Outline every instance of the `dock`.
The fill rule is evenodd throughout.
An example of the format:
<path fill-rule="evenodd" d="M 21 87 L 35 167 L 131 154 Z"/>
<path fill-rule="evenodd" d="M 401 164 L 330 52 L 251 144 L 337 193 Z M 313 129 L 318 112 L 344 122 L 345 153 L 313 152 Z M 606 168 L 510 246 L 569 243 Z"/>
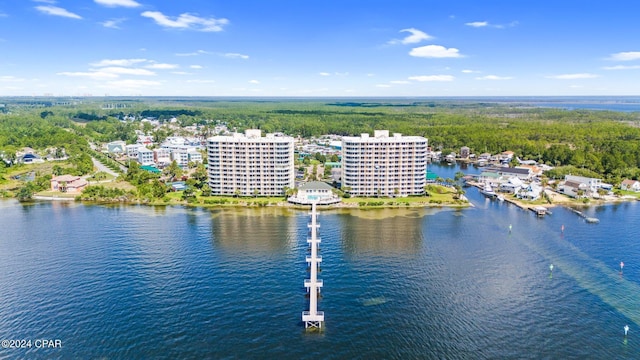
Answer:
<path fill-rule="evenodd" d="M 310 247 L 310 256 L 306 256 L 306 261 L 309 265 L 310 273 L 310 278 L 304 280 L 304 285 L 309 295 L 309 311 L 302 311 L 302 319 L 306 329 L 321 329 L 324 322 L 324 312 L 317 309 L 318 301 L 318 295 L 323 285 L 323 281 L 317 278 L 318 271 L 322 258 L 318 253 L 318 246 L 321 241 L 318 235 L 318 230 L 320 225 L 317 221 L 317 214 L 316 203 L 312 203 L 312 209 L 310 215 L 310 223 L 307 225 L 310 230 L 310 237 L 306 240 Z"/>

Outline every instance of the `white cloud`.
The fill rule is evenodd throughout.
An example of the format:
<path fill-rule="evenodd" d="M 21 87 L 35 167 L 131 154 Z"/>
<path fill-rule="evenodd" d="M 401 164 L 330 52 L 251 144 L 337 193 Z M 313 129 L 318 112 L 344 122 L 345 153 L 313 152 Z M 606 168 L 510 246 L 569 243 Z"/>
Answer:
<path fill-rule="evenodd" d="M 603 69 L 608 70 L 623 70 L 636 69 L 640 69 L 640 65 L 616 65 L 618 66 L 613 66 L 603 67 Z"/>
<path fill-rule="evenodd" d="M 410 82 L 411 81 L 403 80 L 393 80 L 389 82 L 392 84 L 409 84 Z"/>
<path fill-rule="evenodd" d="M 412 76 L 407 79 L 417 81 L 421 82 L 446 81 L 452 81 L 456 78 L 450 75 L 423 75 L 421 76 Z"/>
<path fill-rule="evenodd" d="M 45 14 L 54 16 L 58 16 L 76 19 L 82 19 L 82 17 L 63 8 L 58 7 L 54 6 L 36 6 L 35 9 Z"/>
<path fill-rule="evenodd" d="M 118 66 L 123 67 L 127 67 L 132 66 L 139 63 L 147 62 L 150 60 L 144 59 L 106 59 L 99 61 L 100 62 L 90 64 L 91 66 L 96 67 Z"/>
<path fill-rule="evenodd" d="M 178 53 L 174 55 L 178 56 L 182 56 L 180 57 L 189 56 L 195 56 L 207 54 L 211 54 L 212 53 L 204 50 L 197 50 L 197 51 L 189 53 Z"/>
<path fill-rule="evenodd" d="M 179 67 L 180 66 L 176 64 L 160 63 L 153 63 L 144 67 L 147 67 L 145 68 L 156 69 L 164 70 L 169 69 L 175 69 Z"/>
<path fill-rule="evenodd" d="M 120 75 L 131 75 L 152 76 L 157 74 L 149 70 L 145 69 L 138 68 L 116 67 L 104 67 L 99 69 L 100 72 L 115 74 Z"/>
<path fill-rule="evenodd" d="M 200 65 L 190 65 L 190 68 L 195 69 L 201 69 L 204 67 Z"/>
<path fill-rule="evenodd" d="M 50 4 L 54 4 L 57 2 L 54 0 L 32 0 L 33 2 L 44 3 Z"/>
<path fill-rule="evenodd" d="M 381 88 L 390 88 L 391 86 L 392 85 L 384 84 L 377 84 L 376 87 Z"/>
<path fill-rule="evenodd" d="M 94 0 L 95 3 L 109 7 L 119 7 L 117 6 L 126 7 L 131 7 L 129 8 L 138 7 L 142 5 L 133 0 Z"/>
<path fill-rule="evenodd" d="M 558 75 L 548 76 L 545 78 L 556 79 L 563 79 L 567 80 L 582 79 L 586 79 L 595 78 L 599 77 L 599 75 L 587 73 L 577 73 L 573 74 L 564 74 Z"/>
<path fill-rule="evenodd" d="M 112 20 L 108 20 L 101 23 L 104 27 L 116 29 L 120 29 L 119 24 L 126 20 L 127 19 L 110 19 Z"/>
<path fill-rule="evenodd" d="M 460 72 L 468 74 L 475 73 L 479 73 L 479 71 L 472 70 L 468 69 L 465 69 Z"/>
<path fill-rule="evenodd" d="M 142 80 L 124 79 L 126 80 L 109 81 L 108 83 L 111 87 L 122 88 L 137 88 L 152 87 L 161 85 L 161 82 L 157 81 L 146 80 Z"/>
<path fill-rule="evenodd" d="M 173 19 L 157 11 L 146 11 L 141 14 L 141 16 L 153 19 L 158 25 L 169 28 L 184 29 L 188 29 L 206 32 L 218 32 L 223 30 L 223 26 L 230 22 L 224 18 L 217 19 L 213 18 L 203 18 L 188 13 L 184 13 Z"/>
<path fill-rule="evenodd" d="M 477 77 L 474 79 L 479 80 L 507 80 L 514 79 L 511 77 L 502 76 L 492 75 L 489 75 L 481 77 Z"/>
<path fill-rule="evenodd" d="M 16 76 L 0 76 L 0 82 L 20 82 L 24 81 L 24 79 L 15 77 Z"/>
<path fill-rule="evenodd" d="M 258 84 L 261 82 L 257 80 L 250 80 L 249 83 L 254 84 Z"/>
<path fill-rule="evenodd" d="M 414 48 L 409 52 L 409 55 L 417 57 L 432 58 L 457 58 L 462 57 L 458 49 L 454 48 L 447 48 L 443 46 L 437 45 L 428 45 L 425 46 Z"/>
<path fill-rule="evenodd" d="M 188 72 L 182 71 L 175 71 L 170 73 L 173 73 L 171 74 L 180 75 L 189 75 L 193 74 Z"/>
<path fill-rule="evenodd" d="M 492 24 L 486 21 L 475 21 L 477 22 L 473 22 L 465 23 L 465 25 L 478 28 L 485 27 L 490 27 L 494 28 L 503 29 L 507 27 L 512 27 L 517 25 L 519 21 L 514 21 L 510 23 L 505 25 L 501 24 Z"/>
<path fill-rule="evenodd" d="M 200 83 L 204 84 L 215 83 L 215 80 L 206 80 L 198 79 L 194 79 L 192 80 L 187 80 L 187 83 Z"/>
<path fill-rule="evenodd" d="M 485 27 L 489 25 L 490 24 L 486 21 L 479 21 L 477 22 L 473 22 L 465 23 L 465 25 L 473 27 Z"/>
<path fill-rule="evenodd" d="M 117 74 L 98 71 L 95 71 L 91 72 L 61 72 L 56 75 L 60 75 L 72 77 L 85 77 L 95 79 L 97 80 L 102 79 L 117 78 L 118 76 Z"/>
<path fill-rule="evenodd" d="M 618 53 L 612 54 L 609 59 L 609 60 L 620 61 L 625 61 L 640 60 L 640 52 L 620 52 Z"/>
<path fill-rule="evenodd" d="M 238 53 L 226 53 L 221 56 L 223 56 L 227 58 L 236 59 L 249 59 L 249 56 L 247 55 L 242 54 Z"/>
<path fill-rule="evenodd" d="M 413 44 L 418 43 L 424 40 L 432 39 L 433 37 L 424 32 L 414 28 L 404 29 L 399 32 L 408 32 L 411 34 L 400 40 L 394 40 L 390 41 L 390 43 Z"/>
<path fill-rule="evenodd" d="M 332 73 L 324 72 L 320 72 L 319 75 L 322 76 L 330 76 L 331 74 Z"/>

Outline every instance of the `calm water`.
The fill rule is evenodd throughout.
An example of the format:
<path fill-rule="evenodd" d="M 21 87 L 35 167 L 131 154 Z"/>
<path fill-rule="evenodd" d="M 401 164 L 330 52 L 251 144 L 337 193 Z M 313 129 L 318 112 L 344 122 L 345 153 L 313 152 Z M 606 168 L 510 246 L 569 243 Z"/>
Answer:
<path fill-rule="evenodd" d="M 0 201 L 0 339 L 61 339 L 62 349 L 0 349 L 0 358 L 165 359 L 305 358 L 348 359 L 543 359 L 628 359 L 640 357 L 640 204 L 632 203 L 590 208 L 585 212 L 600 219 L 600 224 L 588 224 L 567 209 L 555 208 L 552 215 L 542 219 L 508 204 L 486 200 L 473 189 L 467 189 L 475 208 L 463 210 L 429 210 L 329 211 L 320 213 L 323 263 L 321 275 L 325 285 L 319 308 L 325 311 L 326 329 L 320 334 L 306 334 L 300 320 L 305 303 L 307 212 L 278 209 L 243 209 L 216 211 L 128 206 L 92 206 L 47 202 L 25 205 L 12 201 Z M 452 177 L 455 167 L 433 169 L 441 177 Z M 631 326 L 627 340 L 623 334 L 624 324 Z M 625 261 L 624 274 L 620 274 L 619 261 Z"/>

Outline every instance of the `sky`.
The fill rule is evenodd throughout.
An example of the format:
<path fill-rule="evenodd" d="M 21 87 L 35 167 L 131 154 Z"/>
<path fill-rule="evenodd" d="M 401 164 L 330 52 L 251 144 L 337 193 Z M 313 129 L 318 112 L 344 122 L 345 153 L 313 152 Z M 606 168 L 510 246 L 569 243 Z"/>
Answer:
<path fill-rule="evenodd" d="M 447 0 L 147 0 L 0 0 L 0 96 L 300 96 L 304 97 L 523 96 L 599 96 L 640 95 L 640 1 L 557 0 Z"/>

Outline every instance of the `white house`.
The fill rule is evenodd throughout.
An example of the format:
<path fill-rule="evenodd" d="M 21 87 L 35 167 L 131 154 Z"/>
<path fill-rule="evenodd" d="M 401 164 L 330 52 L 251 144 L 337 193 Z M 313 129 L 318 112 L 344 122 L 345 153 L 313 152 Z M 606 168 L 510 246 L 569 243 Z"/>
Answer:
<path fill-rule="evenodd" d="M 315 203 L 323 205 L 338 203 L 341 201 L 340 197 L 334 194 L 331 186 L 323 182 L 313 181 L 301 185 L 298 189 L 297 193 L 293 196 L 288 198 L 288 202 L 298 204 L 308 204 Z"/>
<path fill-rule="evenodd" d="M 565 175 L 565 182 L 571 182 L 575 183 L 584 184 L 586 187 L 585 191 L 589 193 L 584 195 L 596 194 L 598 190 L 602 187 L 601 179 L 591 178 L 586 177 L 569 175 Z"/>
<path fill-rule="evenodd" d="M 640 192 L 640 182 L 636 180 L 624 179 L 626 180 L 623 180 L 620 187 L 622 190 Z"/>

